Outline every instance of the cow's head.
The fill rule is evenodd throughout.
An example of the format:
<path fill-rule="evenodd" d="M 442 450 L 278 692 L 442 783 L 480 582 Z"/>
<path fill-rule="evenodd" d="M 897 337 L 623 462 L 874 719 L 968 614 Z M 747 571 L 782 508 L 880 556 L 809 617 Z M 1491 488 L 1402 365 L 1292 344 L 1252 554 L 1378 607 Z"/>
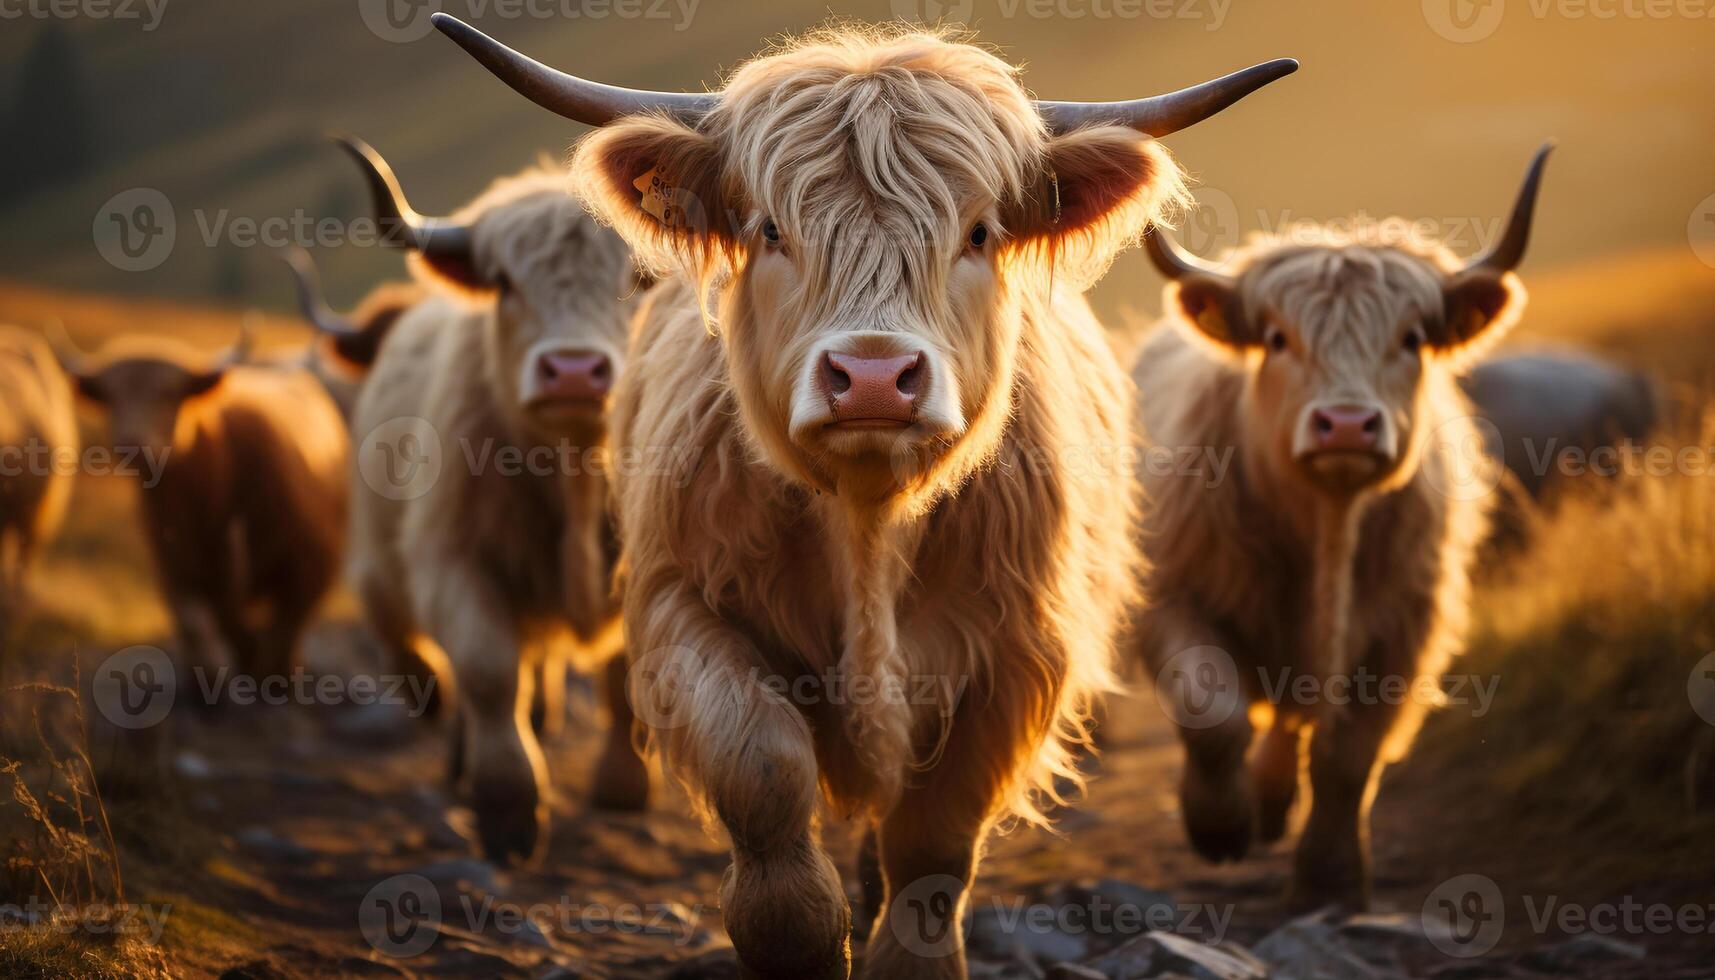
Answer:
<path fill-rule="evenodd" d="M 1551 146 L 1543 146 L 1532 162 L 1503 234 L 1488 251 L 1461 266 L 1443 246 L 1425 247 L 1386 233 L 1364 233 L 1358 241 L 1266 246 L 1238 256 L 1237 275 L 1226 275 L 1179 251 L 1161 231 L 1150 234 L 1147 251 L 1170 281 L 1166 305 L 1180 323 L 1248 367 L 1245 420 L 1260 440 L 1265 460 L 1323 490 L 1341 494 L 1400 485 L 1412 475 L 1426 435 L 1418 424 L 1424 400 L 1436 385 L 1448 385 L 1455 370 L 1499 340 L 1520 316 L 1527 296 L 1514 270 L 1525 253 L 1542 174 Z"/>
<path fill-rule="evenodd" d="M 630 311 L 645 282 L 621 238 L 598 224 L 569 192 L 565 175 L 542 167 L 499 181 L 451 219 L 425 218 L 411 208 L 385 159 L 361 141 L 342 136 L 338 141 L 360 165 L 370 185 L 377 216 L 387 243 L 409 249 L 430 275 L 484 302 L 492 300 L 494 333 L 490 349 L 499 399 L 525 424 L 542 433 L 592 439 L 600 436 L 603 409 L 624 357 Z"/>
<path fill-rule="evenodd" d="M 1205 118 L 1297 67 L 1280 61 L 1168 96 L 1113 104 L 1032 103 L 1011 66 L 978 47 L 926 33 L 879 34 L 843 30 L 813 37 L 742 65 L 718 94 L 682 95 L 617 89 L 554 71 L 523 57 L 450 17 L 437 15 L 439 27 L 520 93 L 573 120 L 603 127 L 579 146 L 573 172 L 595 208 L 654 266 L 689 270 L 705 287 L 718 286 L 716 322 L 745 426 L 771 464 L 799 482 L 862 498 L 890 499 L 903 490 L 946 488 L 993 451 L 1009 418 L 1022 304 L 1044 300 L 1051 269 L 1069 280 L 1086 280 L 1184 193 L 1179 168 L 1153 140 Z"/>
<path fill-rule="evenodd" d="M 112 445 L 121 450 L 147 450 L 157 455 L 178 443 L 177 430 L 184 405 L 214 391 L 225 379 L 230 369 L 249 358 L 254 323 L 246 318 L 235 346 L 211 360 L 170 340 L 121 337 L 109 342 L 98 354 L 87 357 L 75 351 L 63 335 L 54 338 L 57 357 L 80 396 L 103 407 L 109 415 Z"/>

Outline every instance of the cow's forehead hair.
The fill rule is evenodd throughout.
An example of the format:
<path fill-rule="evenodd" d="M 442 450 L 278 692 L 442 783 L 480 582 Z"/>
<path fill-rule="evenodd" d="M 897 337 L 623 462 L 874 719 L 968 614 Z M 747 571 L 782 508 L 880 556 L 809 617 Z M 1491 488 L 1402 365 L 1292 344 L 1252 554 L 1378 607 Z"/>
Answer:
<path fill-rule="evenodd" d="M 1246 257 L 1238 279 L 1246 316 L 1258 319 L 1273 310 L 1298 330 L 1307 349 L 1324 356 L 1377 354 L 1396 345 L 1398 326 L 1407 319 L 1434 321 L 1443 314 L 1443 248 L 1420 249 L 1403 242 L 1354 243 L 1348 240 L 1263 248 Z"/>
<path fill-rule="evenodd" d="M 720 106 L 707 122 L 708 131 L 722 144 L 728 176 L 737 179 L 751 202 L 783 226 L 815 237 L 840 224 L 873 223 L 871 232 L 921 241 L 961 235 L 971 199 L 1015 200 L 1038 169 L 1047 138 L 1041 119 L 1019 82 L 1017 69 L 986 50 L 940 32 L 839 29 L 809 36 L 743 64 L 727 82 Z"/>
<path fill-rule="evenodd" d="M 580 297 L 612 297 L 629 256 L 617 234 L 600 226 L 573 194 L 564 170 L 543 166 L 501 179 L 459 212 L 455 220 L 474 221 L 476 261 L 486 275 L 502 274 L 536 304 L 560 308 L 577 305 Z"/>

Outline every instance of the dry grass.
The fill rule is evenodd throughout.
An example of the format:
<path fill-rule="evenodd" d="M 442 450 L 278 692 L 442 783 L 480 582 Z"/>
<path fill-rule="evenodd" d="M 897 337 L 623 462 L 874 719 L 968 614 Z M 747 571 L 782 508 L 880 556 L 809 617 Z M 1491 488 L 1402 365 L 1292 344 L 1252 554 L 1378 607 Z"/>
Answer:
<path fill-rule="evenodd" d="M 1533 544 L 1481 588 L 1470 649 L 1458 671 L 1500 680 L 1493 708 L 1485 718 L 1452 711 L 1433 719 L 1410 765 L 1448 782 L 1448 792 L 1476 801 L 1497 826 L 1529 827 L 1532 840 L 1549 851 L 1564 846 L 1567 873 L 1621 882 L 1681 881 L 1715 857 L 1715 726 L 1698 716 L 1690 689 L 1694 666 L 1715 647 L 1715 471 L 1637 474 L 1581 486 L 1544 521 Z M 1715 447 L 1715 405 L 1689 412 L 1663 445 Z"/>

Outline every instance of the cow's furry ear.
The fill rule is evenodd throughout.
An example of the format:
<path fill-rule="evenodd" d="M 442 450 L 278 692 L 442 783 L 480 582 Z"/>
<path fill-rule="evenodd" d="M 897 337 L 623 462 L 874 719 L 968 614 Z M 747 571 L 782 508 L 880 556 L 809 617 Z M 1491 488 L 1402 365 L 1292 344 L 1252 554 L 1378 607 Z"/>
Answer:
<path fill-rule="evenodd" d="M 1176 308 L 1181 318 L 1207 340 L 1223 348 L 1234 350 L 1257 344 L 1259 340 L 1247 322 L 1236 290 L 1231 282 L 1221 277 L 1191 273 L 1169 284 L 1166 296 L 1170 309 Z"/>
<path fill-rule="evenodd" d="M 1101 126 L 1077 130 L 1050 138 L 1043 161 L 1043 172 L 1007 222 L 1012 238 L 1027 244 L 1045 244 L 1073 265 L 1090 264 L 1100 269 L 1120 250 L 1138 241 L 1151 223 L 1185 206 L 1190 201 L 1179 166 L 1157 142 L 1130 129 L 1116 126 Z"/>
<path fill-rule="evenodd" d="M 1479 353 L 1500 340 L 1517 322 L 1526 303 L 1527 295 L 1522 283 L 1514 273 L 1477 269 L 1456 274 L 1447 281 L 1443 289 L 1444 312 L 1441 323 L 1432 327 L 1429 338 L 1431 346 L 1446 351 L 1465 351 Z"/>
<path fill-rule="evenodd" d="M 668 268 L 687 258 L 699 264 L 731 247 L 735 241 L 728 208 L 720 189 L 721 160 L 717 144 L 705 135 L 673 119 L 660 116 L 642 116 L 623 120 L 595 131 L 578 146 L 573 161 L 574 178 L 598 218 L 612 225 L 650 268 Z"/>

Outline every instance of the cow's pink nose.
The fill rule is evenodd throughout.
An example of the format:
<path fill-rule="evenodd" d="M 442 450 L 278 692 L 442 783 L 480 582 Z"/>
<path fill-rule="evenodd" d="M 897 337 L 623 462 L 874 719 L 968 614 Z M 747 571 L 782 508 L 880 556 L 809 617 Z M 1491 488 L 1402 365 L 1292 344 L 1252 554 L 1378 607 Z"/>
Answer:
<path fill-rule="evenodd" d="M 1379 444 L 1383 416 L 1378 409 L 1355 406 L 1334 406 L 1313 411 L 1311 421 L 1316 449 L 1324 451 L 1374 452 Z"/>
<path fill-rule="evenodd" d="M 537 363 L 539 397 L 544 400 L 563 401 L 600 401 L 610 391 L 613 379 L 612 367 L 608 357 L 598 352 L 582 350 L 550 351 L 539 356 Z"/>
<path fill-rule="evenodd" d="M 829 352 L 825 356 L 822 368 L 823 380 L 831 399 L 836 423 L 910 423 L 914 416 L 914 402 L 921 382 L 922 354 L 911 354 L 885 358 L 869 358 Z"/>

